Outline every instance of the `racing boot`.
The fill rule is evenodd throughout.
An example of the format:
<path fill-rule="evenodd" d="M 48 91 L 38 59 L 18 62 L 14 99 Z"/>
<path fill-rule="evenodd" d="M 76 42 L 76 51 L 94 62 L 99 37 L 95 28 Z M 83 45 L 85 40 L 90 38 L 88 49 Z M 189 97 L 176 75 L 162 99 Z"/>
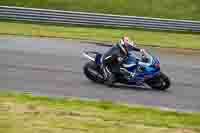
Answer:
<path fill-rule="evenodd" d="M 115 81 L 116 83 L 116 78 L 114 74 L 109 74 L 109 76 L 108 76 L 106 81 L 104 83 L 109 86 L 111 87 L 114 86 Z"/>
<path fill-rule="evenodd" d="M 129 72 L 128 70 L 124 68 L 120 68 L 120 71 L 122 75 L 123 75 L 126 80 L 129 80 L 135 77 L 136 73 L 136 71 L 133 72 Z"/>
<path fill-rule="evenodd" d="M 104 79 L 104 83 L 109 86 L 112 86 L 113 85 L 115 80 L 115 76 L 105 67 L 102 65 L 101 68 L 103 75 Z"/>
<path fill-rule="evenodd" d="M 101 64 L 101 69 L 104 80 L 105 81 L 106 81 L 108 77 L 110 72 L 107 70 L 106 66 L 102 65 Z"/>

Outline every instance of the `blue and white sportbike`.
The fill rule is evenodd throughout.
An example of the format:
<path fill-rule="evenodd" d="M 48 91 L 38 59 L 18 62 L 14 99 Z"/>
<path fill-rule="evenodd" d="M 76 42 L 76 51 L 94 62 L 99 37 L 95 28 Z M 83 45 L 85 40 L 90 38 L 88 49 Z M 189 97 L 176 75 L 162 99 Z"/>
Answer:
<path fill-rule="evenodd" d="M 129 53 L 128 57 L 120 69 L 123 71 L 127 71 L 128 75 L 125 75 L 127 74 L 117 76 L 117 83 L 120 83 L 130 85 L 143 86 L 147 85 L 153 89 L 160 90 L 165 90 L 169 88 L 170 86 L 170 81 L 168 77 L 162 72 L 161 71 L 160 67 L 160 63 L 157 57 L 153 56 L 147 52 L 145 52 L 145 59 L 143 55 L 138 55 L 134 53 Z M 105 82 L 101 68 L 102 64 L 102 54 L 97 52 L 89 51 L 83 53 L 84 56 L 90 60 L 90 61 L 85 64 L 84 67 L 84 73 L 88 79 L 98 83 L 103 83 Z"/>

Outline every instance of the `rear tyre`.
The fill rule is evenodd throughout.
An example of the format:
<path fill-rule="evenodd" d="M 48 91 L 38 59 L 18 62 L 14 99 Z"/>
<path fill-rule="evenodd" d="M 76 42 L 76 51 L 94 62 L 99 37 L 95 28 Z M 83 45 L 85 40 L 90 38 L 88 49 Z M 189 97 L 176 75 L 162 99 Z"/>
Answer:
<path fill-rule="evenodd" d="M 86 63 L 83 69 L 84 71 L 85 76 L 92 81 L 99 83 L 103 83 L 104 79 L 103 81 L 103 77 L 100 73 L 99 67 L 93 62 L 90 62 Z"/>
<path fill-rule="evenodd" d="M 160 90 L 162 90 L 163 91 L 168 89 L 170 87 L 171 83 L 169 79 L 165 74 L 161 72 L 159 76 L 156 76 L 151 79 L 145 82 L 153 89 Z"/>

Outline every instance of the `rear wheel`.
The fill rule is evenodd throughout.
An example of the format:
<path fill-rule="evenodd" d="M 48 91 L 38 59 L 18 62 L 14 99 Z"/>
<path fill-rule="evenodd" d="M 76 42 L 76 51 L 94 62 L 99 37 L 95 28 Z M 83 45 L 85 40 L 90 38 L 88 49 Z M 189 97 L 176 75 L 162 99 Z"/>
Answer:
<path fill-rule="evenodd" d="M 84 69 L 84 73 L 87 78 L 95 82 L 102 83 L 103 83 L 104 79 L 103 81 L 103 77 L 100 73 L 99 67 L 93 62 L 89 62 L 85 64 Z"/>
<path fill-rule="evenodd" d="M 161 90 L 165 90 L 169 88 L 171 83 L 170 82 L 169 78 L 163 73 L 161 71 L 160 75 L 156 76 L 151 79 L 150 79 L 147 81 L 146 82 L 152 89 Z"/>

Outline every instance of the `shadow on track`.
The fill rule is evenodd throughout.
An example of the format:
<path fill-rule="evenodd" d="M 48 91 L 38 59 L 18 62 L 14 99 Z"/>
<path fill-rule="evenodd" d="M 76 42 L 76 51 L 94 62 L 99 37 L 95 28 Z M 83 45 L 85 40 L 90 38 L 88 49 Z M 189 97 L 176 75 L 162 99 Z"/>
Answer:
<path fill-rule="evenodd" d="M 151 89 L 150 87 L 144 86 L 139 86 L 131 85 L 121 84 L 117 83 L 111 87 L 112 86 L 107 86 L 104 84 L 96 83 L 91 81 L 92 84 L 96 84 L 97 86 L 97 84 L 102 86 L 110 88 L 114 90 L 123 90 L 121 89 L 126 90 L 140 91 L 149 92 L 153 92 L 163 94 L 168 94 L 173 93 L 169 90 L 164 90 L 166 91 Z"/>
<path fill-rule="evenodd" d="M 162 94 L 166 93 L 170 93 L 170 91 L 168 90 L 164 90 L 166 91 L 152 89 L 148 87 L 144 86 L 139 86 L 129 85 L 119 84 L 114 86 L 111 88 L 116 89 L 130 90 L 139 91 L 146 91 L 160 93 L 164 93 Z"/>

